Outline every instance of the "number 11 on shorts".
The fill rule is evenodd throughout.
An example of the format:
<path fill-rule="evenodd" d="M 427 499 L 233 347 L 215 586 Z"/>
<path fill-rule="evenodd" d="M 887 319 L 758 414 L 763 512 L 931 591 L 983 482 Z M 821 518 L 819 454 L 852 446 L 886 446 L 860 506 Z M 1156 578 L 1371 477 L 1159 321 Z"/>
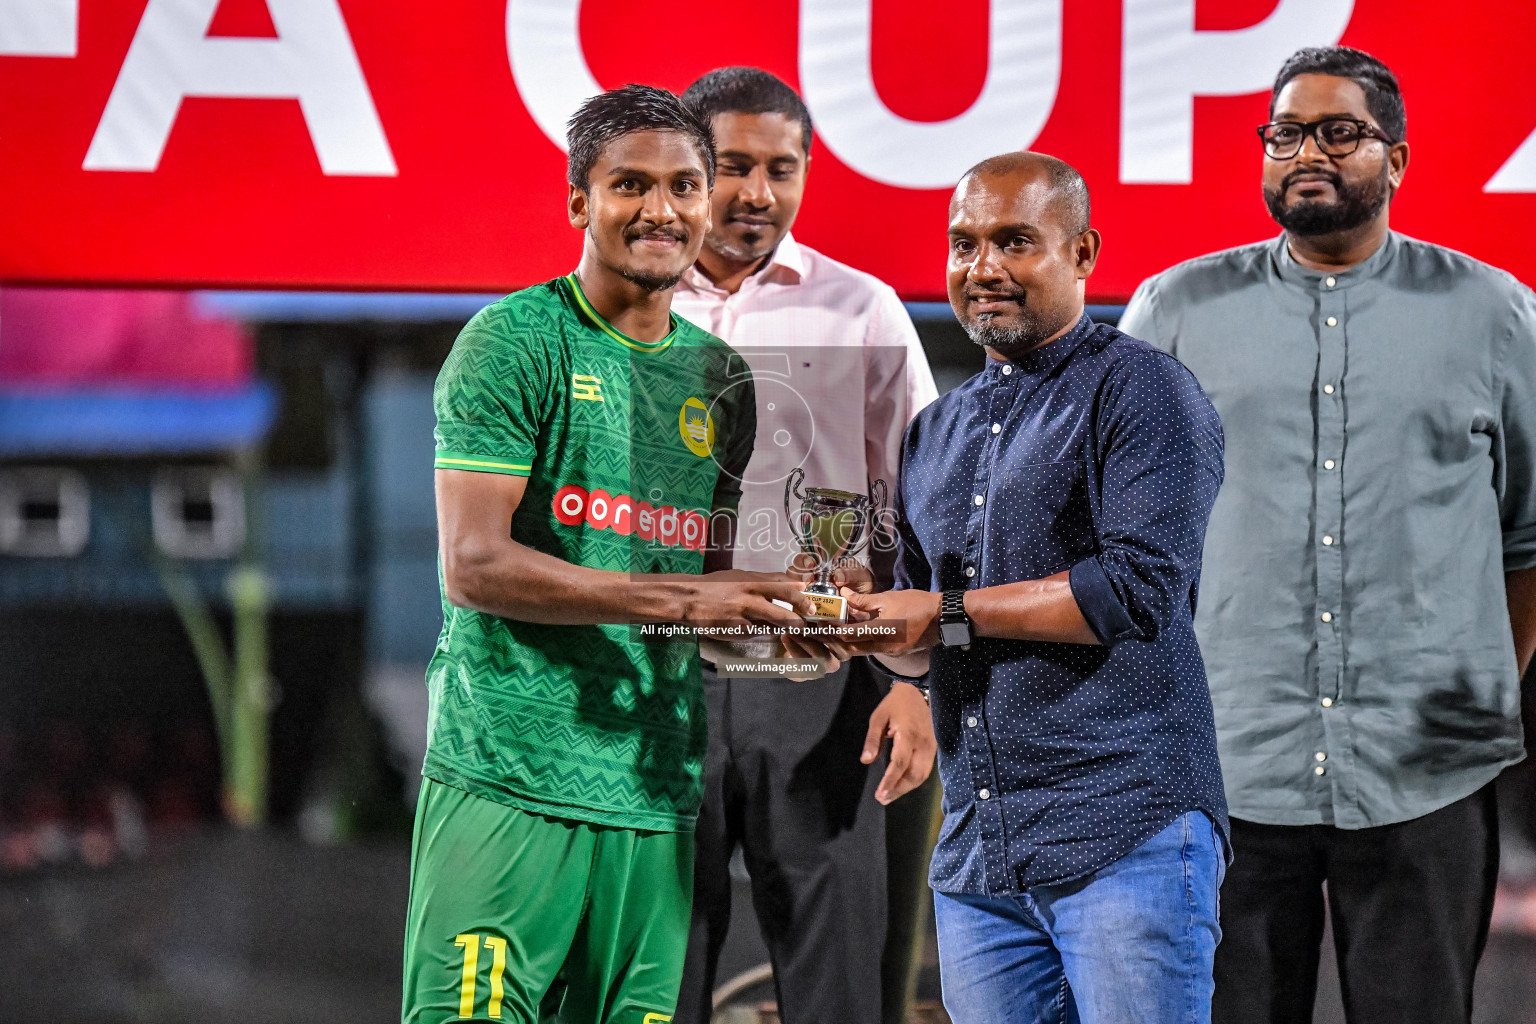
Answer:
<path fill-rule="evenodd" d="M 460 993 L 459 1018 L 469 1018 L 474 1015 L 481 935 L 466 933 L 457 936 L 454 941 L 455 945 L 463 948 L 464 952 Z M 485 948 L 492 951 L 492 962 L 490 974 L 490 996 L 487 1009 L 489 1017 L 500 1020 L 504 993 L 503 980 L 506 959 L 507 939 L 495 936 L 485 936 L 483 940 Z"/>

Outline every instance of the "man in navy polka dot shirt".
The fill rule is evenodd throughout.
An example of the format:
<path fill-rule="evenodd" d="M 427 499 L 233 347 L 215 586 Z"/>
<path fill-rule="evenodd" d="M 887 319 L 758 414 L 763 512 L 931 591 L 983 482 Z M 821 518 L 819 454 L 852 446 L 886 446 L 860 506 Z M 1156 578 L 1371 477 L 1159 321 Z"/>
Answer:
<path fill-rule="evenodd" d="M 958 185 L 951 204 L 948 291 L 959 322 L 988 355 L 985 370 L 920 413 L 906 433 L 899 497 L 902 543 L 896 591 L 846 595 L 863 614 L 906 622 L 905 640 L 862 645 L 904 676 L 928 675 L 944 786 L 944 825 L 932 865 L 945 1005 L 957 1023 L 1209 1021 L 1227 821 L 1210 697 L 1192 625 L 1204 532 L 1223 473 L 1221 425 L 1194 376 L 1167 354 L 1084 316 L 1084 285 L 1100 252 L 1086 186 L 1077 171 L 1051 156 L 1014 152 L 977 164 Z"/>

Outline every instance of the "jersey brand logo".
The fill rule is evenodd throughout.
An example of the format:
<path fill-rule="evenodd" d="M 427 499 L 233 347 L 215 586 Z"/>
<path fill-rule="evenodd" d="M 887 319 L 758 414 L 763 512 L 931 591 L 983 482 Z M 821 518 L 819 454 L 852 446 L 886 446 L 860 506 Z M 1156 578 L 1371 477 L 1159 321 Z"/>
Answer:
<path fill-rule="evenodd" d="M 684 403 L 679 412 L 679 428 L 682 439 L 688 450 L 700 457 L 708 457 L 712 453 L 715 437 L 715 428 L 708 409 L 701 399 L 690 397 Z"/>
<path fill-rule="evenodd" d="M 574 399 L 600 402 L 604 400 L 600 390 L 601 378 L 591 375 L 573 374 L 573 389 L 572 394 Z"/>

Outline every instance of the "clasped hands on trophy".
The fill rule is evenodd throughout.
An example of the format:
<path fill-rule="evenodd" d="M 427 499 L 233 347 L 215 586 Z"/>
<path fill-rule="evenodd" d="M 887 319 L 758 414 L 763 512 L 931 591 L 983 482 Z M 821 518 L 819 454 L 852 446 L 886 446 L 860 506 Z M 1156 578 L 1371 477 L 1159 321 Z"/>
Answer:
<path fill-rule="evenodd" d="M 918 590 L 874 592 L 875 578 L 862 558 L 880 533 L 877 519 L 886 504 L 886 483 L 873 480 L 867 494 L 828 488 L 802 488 L 804 471 L 796 467 L 787 478 L 784 501 L 787 520 L 800 551 L 782 575 L 730 570 L 709 574 L 708 579 L 738 576 L 768 582 L 776 580 L 799 584 L 804 601 L 771 600 L 782 612 L 771 622 L 745 623 L 755 631 L 777 629 L 782 652 L 795 659 L 820 661 L 820 672 L 804 676 L 788 673 L 783 678 L 806 679 L 836 671 L 845 660 L 856 655 L 880 655 L 887 666 L 902 675 L 919 675 L 927 669 L 926 650 L 937 642 L 940 595 Z M 722 618 L 719 628 L 702 627 L 696 631 L 703 640 L 730 641 L 742 635 L 734 618 Z"/>
<path fill-rule="evenodd" d="M 859 556 L 870 548 L 877 533 L 877 519 L 886 502 L 885 481 L 874 480 L 867 495 L 826 488 L 801 488 L 804 472 L 797 468 L 788 476 L 785 493 L 785 511 L 800 550 L 786 575 L 802 583 L 816 610 L 806 621 L 817 626 L 816 637 L 783 636 L 784 650 L 794 657 L 820 659 L 826 671 L 835 671 L 844 660 L 859 654 L 906 655 L 932 647 L 937 642 L 938 595 L 922 591 L 890 591 L 874 594 L 874 576 Z M 888 621 L 890 629 L 867 626 L 878 619 Z"/>
<path fill-rule="evenodd" d="M 835 671 L 843 661 L 858 655 L 884 655 L 888 667 L 896 668 L 903 674 L 918 675 L 926 670 L 926 652 L 938 644 L 939 595 L 922 590 L 874 591 L 875 582 L 869 568 L 861 562 L 846 562 L 830 575 L 839 596 L 847 602 L 847 619 L 829 624 L 812 618 L 807 620 L 823 627 L 815 638 L 784 636 L 782 640 L 786 652 L 792 657 L 821 660 L 827 672 Z M 801 555 L 786 576 L 800 582 L 815 580 L 815 568 Z M 874 632 L 867 624 L 890 623 L 891 631 Z M 923 655 L 916 661 L 904 660 L 914 655 Z"/>

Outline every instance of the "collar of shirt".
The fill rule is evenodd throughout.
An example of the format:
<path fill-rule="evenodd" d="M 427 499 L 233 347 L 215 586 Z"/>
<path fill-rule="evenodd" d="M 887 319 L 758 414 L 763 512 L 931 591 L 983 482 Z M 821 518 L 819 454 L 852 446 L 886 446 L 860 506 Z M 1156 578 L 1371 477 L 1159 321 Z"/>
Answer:
<path fill-rule="evenodd" d="M 1028 377 L 1045 377 L 1055 371 L 1092 332 L 1093 323 L 1084 311 L 1068 332 L 1050 343 L 1031 349 L 1011 359 L 998 359 L 988 356 L 984 379 L 989 384 L 1003 383 L 1016 372 Z"/>
<path fill-rule="evenodd" d="M 1386 240 L 1369 258 L 1346 270 L 1329 272 L 1314 270 L 1299 263 L 1289 249 L 1286 233 L 1282 232 L 1272 244 L 1273 264 L 1276 272 L 1283 281 L 1301 286 L 1310 291 L 1322 288 L 1341 291 L 1378 277 L 1390 266 L 1400 246 L 1399 235 L 1389 231 Z"/>
<path fill-rule="evenodd" d="M 790 232 L 786 232 L 779 244 L 769 256 L 764 266 L 743 281 L 740 291 L 745 291 L 769 283 L 799 284 L 804 275 L 804 258 L 800 248 Z M 700 270 L 696 264 L 685 271 L 680 284 L 692 291 L 711 296 L 723 301 L 730 297 L 729 293 L 717 286 Z"/>

